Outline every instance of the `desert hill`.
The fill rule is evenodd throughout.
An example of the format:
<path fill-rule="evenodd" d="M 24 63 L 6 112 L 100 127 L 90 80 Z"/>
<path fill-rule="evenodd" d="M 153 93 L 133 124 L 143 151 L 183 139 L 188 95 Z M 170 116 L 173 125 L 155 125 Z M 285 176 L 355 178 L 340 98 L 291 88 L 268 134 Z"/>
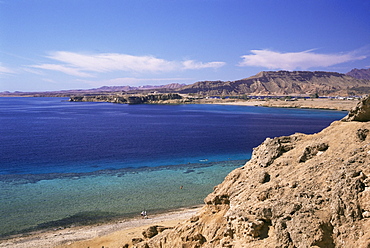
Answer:
<path fill-rule="evenodd" d="M 133 246 L 136 247 L 170 247 L 290 247 L 319 247 L 323 248 L 342 247 L 370 248 L 370 115 L 370 98 L 365 98 L 343 120 L 334 122 L 328 127 L 317 134 L 307 135 L 299 133 L 289 136 L 266 139 L 261 145 L 254 149 L 251 160 L 242 167 L 231 172 L 222 183 L 214 188 L 214 192 L 206 197 L 205 205 L 199 213 L 173 229 L 164 231 Z M 143 233 L 147 238 L 151 236 L 148 230 Z M 151 230 L 161 230 L 155 225 Z"/>
<path fill-rule="evenodd" d="M 348 75 L 335 72 L 313 71 L 263 71 L 253 76 L 244 79 L 233 81 L 204 81 L 198 82 L 188 85 L 174 83 L 156 86 L 150 85 L 136 87 L 128 86 L 103 86 L 98 88 L 88 89 L 39 92 L 0 92 L 0 96 L 44 96 L 59 97 L 86 96 L 136 94 L 146 95 L 154 92 L 163 94 L 168 93 L 191 94 L 199 96 L 239 96 L 243 95 L 254 96 L 309 96 L 313 95 L 326 96 L 360 96 L 369 94 L 370 90 L 370 79 L 360 79 L 356 78 L 352 70 Z M 364 69 L 360 70 L 355 69 L 357 75 L 359 71 L 368 73 L 370 71 Z"/>
<path fill-rule="evenodd" d="M 366 69 L 353 69 L 349 72 L 345 74 L 347 75 L 358 79 L 363 79 L 370 80 L 370 68 Z"/>
<path fill-rule="evenodd" d="M 285 95 L 310 95 L 315 94 L 329 96 L 339 96 L 362 95 L 370 93 L 370 80 L 357 79 L 340 73 L 317 71 L 313 72 L 309 71 L 263 71 L 248 78 L 235 81 L 204 81 L 185 86 L 176 90 L 178 93 L 194 93 L 206 95 L 238 95 L 242 94 L 251 95 L 276 95 L 280 96 Z"/>

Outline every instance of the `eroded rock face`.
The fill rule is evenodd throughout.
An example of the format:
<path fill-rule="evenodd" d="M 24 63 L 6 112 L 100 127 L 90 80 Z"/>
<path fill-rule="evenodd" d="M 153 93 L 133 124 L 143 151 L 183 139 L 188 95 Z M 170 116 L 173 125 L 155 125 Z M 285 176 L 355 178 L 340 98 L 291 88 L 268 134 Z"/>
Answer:
<path fill-rule="evenodd" d="M 251 159 L 246 165 L 231 172 L 220 185 L 216 186 L 213 192 L 206 197 L 203 209 L 196 216 L 172 229 L 159 234 L 140 243 L 137 247 L 209 247 L 317 247 L 348 247 L 365 248 L 370 247 L 370 140 L 369 134 L 370 122 L 358 121 L 345 122 L 337 121 L 319 133 L 311 135 L 297 134 L 291 136 L 268 139 L 255 149 Z"/>
<path fill-rule="evenodd" d="M 365 97 L 367 98 L 362 99 L 356 107 L 351 110 L 347 116 L 342 119 L 342 121 L 362 121 L 360 122 L 370 121 L 370 97 Z"/>

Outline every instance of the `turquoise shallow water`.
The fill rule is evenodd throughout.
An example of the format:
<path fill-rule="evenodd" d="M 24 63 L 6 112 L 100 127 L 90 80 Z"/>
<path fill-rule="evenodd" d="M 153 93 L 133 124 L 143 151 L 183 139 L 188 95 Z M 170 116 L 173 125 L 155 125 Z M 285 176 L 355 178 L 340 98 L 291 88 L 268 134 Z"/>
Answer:
<path fill-rule="evenodd" d="M 85 174 L 65 174 L 25 176 L 9 176 L 0 181 L 0 189 L 2 193 L 0 197 L 0 234 L 4 235 L 19 232 L 34 230 L 38 228 L 57 228 L 61 226 L 68 226 L 82 223 L 87 224 L 112 218 L 138 216 L 142 210 L 147 210 L 148 214 L 184 207 L 202 204 L 206 195 L 212 192 L 214 186 L 220 183 L 227 174 L 232 170 L 243 165 L 246 161 L 224 161 L 226 162 L 195 164 L 171 167 L 151 168 L 144 168 L 140 170 L 119 170 Z"/>

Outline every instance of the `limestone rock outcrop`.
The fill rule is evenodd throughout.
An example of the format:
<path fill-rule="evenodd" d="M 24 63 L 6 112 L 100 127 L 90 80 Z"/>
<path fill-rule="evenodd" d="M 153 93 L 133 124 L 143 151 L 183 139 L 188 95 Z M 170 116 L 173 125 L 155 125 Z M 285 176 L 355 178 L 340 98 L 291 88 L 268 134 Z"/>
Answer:
<path fill-rule="evenodd" d="M 341 120 L 346 121 L 370 121 L 370 97 L 368 97 L 363 99 L 362 99 L 356 107 L 352 109 L 346 117 Z"/>
<path fill-rule="evenodd" d="M 139 243 L 134 247 L 159 247 L 163 248 L 184 247 L 272 247 L 301 248 L 310 247 L 333 248 L 331 247 L 360 248 L 370 247 L 370 123 L 356 118 L 333 122 L 330 126 L 318 133 L 310 135 L 296 134 L 287 137 L 269 138 L 254 150 L 251 160 L 242 167 L 231 172 L 220 185 L 216 186 L 213 192 L 206 197 L 204 207 L 196 216 L 170 230 L 166 230 L 152 238 Z M 369 111 L 364 109 L 368 102 L 370 98 L 366 98 L 356 112 L 366 116 Z"/>

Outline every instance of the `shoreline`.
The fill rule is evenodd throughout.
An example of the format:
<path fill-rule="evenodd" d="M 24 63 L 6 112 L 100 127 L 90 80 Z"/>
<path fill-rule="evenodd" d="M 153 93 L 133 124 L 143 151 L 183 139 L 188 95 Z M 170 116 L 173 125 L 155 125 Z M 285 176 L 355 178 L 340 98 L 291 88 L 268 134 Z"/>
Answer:
<path fill-rule="evenodd" d="M 249 106 L 271 107 L 278 108 L 291 108 L 310 109 L 329 110 L 344 111 L 348 111 L 355 107 L 360 100 L 352 99 L 344 99 L 322 98 L 312 98 L 308 99 L 304 98 L 298 98 L 282 100 L 277 98 L 275 99 L 252 99 L 248 100 L 232 99 L 197 99 L 189 101 L 182 99 L 159 100 L 147 102 L 134 103 L 137 104 L 148 104 L 171 105 L 194 104 L 209 104 L 226 105 Z M 106 99 L 102 100 L 103 99 L 88 98 L 90 99 L 77 99 L 72 101 L 77 102 L 104 102 L 111 103 L 128 104 L 123 102 L 118 102 L 115 100 Z"/>
<path fill-rule="evenodd" d="M 190 207 L 170 210 L 163 213 L 149 215 L 147 219 L 140 217 L 136 217 L 116 220 L 111 222 L 82 226 L 71 227 L 62 229 L 47 230 L 39 231 L 7 238 L 0 240 L 0 248 L 32 248 L 47 247 L 62 248 L 66 247 L 73 248 L 100 247 L 118 248 L 126 244 L 131 244 L 133 238 L 143 238 L 141 233 L 150 226 L 157 225 L 168 227 L 173 227 L 182 222 L 188 219 L 199 211 L 203 205 L 198 205 Z"/>
<path fill-rule="evenodd" d="M 348 111 L 355 107 L 360 100 L 351 100 L 329 99 L 324 99 L 320 98 L 318 99 L 310 99 L 304 100 L 302 99 L 298 99 L 294 101 L 269 100 L 258 100 L 238 101 L 210 102 L 210 104 L 228 105 L 247 106 L 272 107 L 277 108 L 289 108 L 312 109 L 329 110 L 344 111 Z"/>
<path fill-rule="evenodd" d="M 348 111 L 355 107 L 360 100 L 358 99 L 346 99 L 324 98 L 298 98 L 283 100 L 277 98 L 273 98 L 269 99 L 268 98 L 264 99 L 251 99 L 247 100 L 235 99 L 203 99 L 193 100 L 190 102 L 179 99 L 161 100 L 155 101 L 148 103 L 139 103 L 142 104 L 151 104 L 170 105 L 193 104 L 210 104 L 227 105 L 250 106 L 270 107 L 279 108 L 290 108 L 313 109 L 329 110 L 344 111 Z M 114 103 L 125 104 L 122 102 L 116 102 L 115 98 L 108 100 L 100 100 L 102 99 L 94 100 L 92 98 L 89 100 L 79 101 L 84 102 L 99 102 Z M 33 96 L 35 95 L 27 96 L 16 95 L 6 96 L 0 94 L 0 97 L 42 97 L 40 96 Z M 63 97 L 68 98 L 68 96 L 48 96 L 53 98 L 57 97 L 61 98 Z"/>

